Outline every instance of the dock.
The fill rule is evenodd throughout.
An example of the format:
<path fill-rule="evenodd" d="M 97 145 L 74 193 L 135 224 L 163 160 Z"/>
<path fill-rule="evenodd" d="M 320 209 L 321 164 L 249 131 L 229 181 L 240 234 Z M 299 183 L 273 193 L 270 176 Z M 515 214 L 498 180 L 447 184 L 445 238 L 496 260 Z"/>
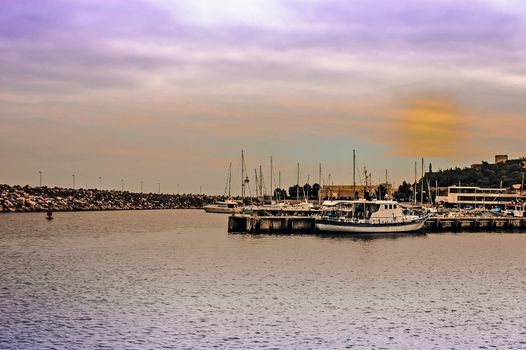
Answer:
<path fill-rule="evenodd" d="M 248 215 L 231 215 L 228 221 L 228 232 L 233 233 L 270 234 L 313 234 L 316 232 L 315 225 L 315 217 L 311 216 L 276 216 L 272 215 L 268 216 Z M 459 217 L 455 218 L 443 217 L 434 217 L 427 220 L 423 232 L 522 232 L 526 233 L 526 218 L 506 217 Z"/>
<path fill-rule="evenodd" d="M 289 234 L 296 234 L 315 233 L 315 218 L 311 216 L 263 216 L 241 215 L 234 215 L 229 217 L 228 226 L 228 232 L 233 233 L 251 233 L 255 234 L 262 233 Z"/>

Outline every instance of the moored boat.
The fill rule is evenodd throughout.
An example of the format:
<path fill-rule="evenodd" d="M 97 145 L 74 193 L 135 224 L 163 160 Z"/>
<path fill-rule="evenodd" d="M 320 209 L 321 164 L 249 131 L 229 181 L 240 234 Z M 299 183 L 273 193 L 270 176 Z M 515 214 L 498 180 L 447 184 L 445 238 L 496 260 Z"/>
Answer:
<path fill-rule="evenodd" d="M 316 229 L 321 232 L 352 233 L 362 234 L 367 233 L 373 233 L 377 234 L 386 233 L 404 233 L 420 231 L 428 218 L 428 214 L 425 213 L 419 214 L 403 208 L 395 201 L 383 200 L 353 200 L 351 201 L 338 201 L 334 203 L 324 211 L 320 217 L 316 219 Z"/>
<path fill-rule="evenodd" d="M 220 201 L 216 202 L 213 204 L 207 205 L 203 207 L 206 213 L 213 213 L 234 214 L 239 213 L 242 211 L 242 207 L 238 202 L 231 200 L 228 200 L 224 201 Z"/>

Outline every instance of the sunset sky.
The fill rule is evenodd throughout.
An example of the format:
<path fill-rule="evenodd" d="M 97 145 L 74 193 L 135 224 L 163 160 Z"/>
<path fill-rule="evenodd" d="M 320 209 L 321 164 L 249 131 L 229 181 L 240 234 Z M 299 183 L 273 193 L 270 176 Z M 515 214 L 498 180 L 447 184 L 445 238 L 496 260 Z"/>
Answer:
<path fill-rule="evenodd" d="M 301 163 L 301 180 L 317 180 L 319 162 L 336 183 L 352 182 L 352 148 L 357 150 L 359 168 L 368 167 L 376 183 L 387 167 L 394 182 L 413 177 L 414 162 L 423 157 L 437 169 L 494 159 L 494 154 L 526 155 L 526 4 L 523 0 L 405 1 L 379 0 L 237 0 L 233 1 L 97 0 L 0 0 L 0 183 L 38 185 L 38 171 L 43 171 L 46 186 L 71 186 L 71 175 L 76 173 L 78 186 L 98 187 L 100 175 L 104 188 L 120 188 L 123 178 L 127 190 L 138 191 L 141 180 L 146 191 L 156 191 L 160 181 L 163 192 L 196 192 L 223 193 L 229 161 L 233 163 L 235 191 L 239 192 L 240 151 L 244 148 L 250 175 L 262 163 L 268 181 L 269 156 L 274 156 L 275 173 L 281 170 L 284 184 L 294 184 L 296 163 Z"/>

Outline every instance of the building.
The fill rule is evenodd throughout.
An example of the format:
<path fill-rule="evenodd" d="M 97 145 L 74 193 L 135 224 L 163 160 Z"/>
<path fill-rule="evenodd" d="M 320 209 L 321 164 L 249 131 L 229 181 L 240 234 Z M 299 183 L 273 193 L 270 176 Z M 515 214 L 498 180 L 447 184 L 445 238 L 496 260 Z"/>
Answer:
<path fill-rule="evenodd" d="M 474 207 L 485 208 L 504 207 L 518 201 L 526 202 L 526 197 L 524 193 L 521 194 L 519 191 L 502 188 L 486 188 L 462 186 L 452 186 L 448 187 L 447 196 L 437 196 L 436 201 L 450 207 Z"/>
<path fill-rule="evenodd" d="M 367 191 L 373 196 L 378 189 L 378 187 L 374 185 L 370 186 L 358 185 L 357 184 L 355 188 L 353 185 L 327 185 L 320 188 L 319 195 L 321 200 L 330 199 L 353 199 L 356 191 L 358 198 L 365 198 L 365 192 Z M 392 198 L 394 190 L 392 184 L 384 183 L 380 185 L 387 190 L 387 194 L 388 198 Z M 380 195 L 385 199 L 385 192 Z"/>
<path fill-rule="evenodd" d="M 508 155 L 495 155 L 495 164 L 497 164 L 504 163 L 508 161 Z"/>

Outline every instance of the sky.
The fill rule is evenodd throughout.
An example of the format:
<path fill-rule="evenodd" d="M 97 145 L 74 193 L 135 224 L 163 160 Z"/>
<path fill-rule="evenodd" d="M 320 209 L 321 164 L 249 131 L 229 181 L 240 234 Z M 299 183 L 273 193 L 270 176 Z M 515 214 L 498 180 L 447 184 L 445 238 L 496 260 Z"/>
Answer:
<path fill-rule="evenodd" d="M 223 193 L 230 161 L 233 169 L 233 193 L 240 192 L 240 153 L 244 150 L 250 176 L 261 163 L 268 188 L 269 162 L 273 155 L 275 180 L 282 173 L 282 188 L 296 183 L 296 163 L 300 164 L 301 181 L 318 182 L 318 164 L 322 162 L 323 178 L 339 184 L 352 182 L 352 149 L 356 149 L 359 182 L 366 167 L 375 182 L 384 181 L 386 168 L 390 183 L 414 178 L 414 162 L 424 158 L 435 170 L 493 160 L 495 154 L 507 154 L 512 158 L 526 155 L 526 3 L 516 0 L 417 1 L 365 0 L 236 0 L 212 1 L 190 0 L 0 0 L 0 183 L 38 185 L 41 170 L 44 185 L 71 187 L 74 173 L 77 187 L 120 189 L 123 181 L 126 190 L 139 191 L 141 180 L 145 191 L 176 193 Z"/>

